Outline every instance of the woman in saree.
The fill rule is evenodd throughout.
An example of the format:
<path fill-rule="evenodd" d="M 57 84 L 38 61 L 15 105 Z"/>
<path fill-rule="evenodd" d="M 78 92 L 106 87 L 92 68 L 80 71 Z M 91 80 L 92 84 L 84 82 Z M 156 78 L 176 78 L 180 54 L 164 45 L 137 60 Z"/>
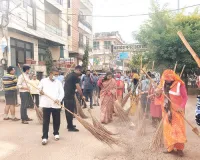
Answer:
<path fill-rule="evenodd" d="M 101 112 L 100 113 L 100 117 L 101 123 L 102 123 L 106 124 L 111 122 L 112 120 L 112 116 L 114 112 L 114 103 L 116 100 L 116 82 L 114 78 L 113 77 L 111 72 L 109 72 L 105 75 L 104 79 L 98 81 L 98 84 L 101 89 L 100 94 L 100 108 Z"/>
<path fill-rule="evenodd" d="M 184 146 L 186 142 L 185 122 L 183 117 L 185 112 L 185 107 L 187 100 L 187 93 L 186 88 L 184 83 L 176 73 L 172 70 L 167 69 L 169 70 L 165 70 L 162 76 L 161 81 L 161 87 L 170 100 L 168 100 L 163 94 L 160 98 L 160 101 L 162 106 L 163 124 L 164 143 L 167 150 L 167 151 L 163 153 L 171 153 L 175 151 L 177 151 L 178 155 L 182 157 L 183 155 Z"/>

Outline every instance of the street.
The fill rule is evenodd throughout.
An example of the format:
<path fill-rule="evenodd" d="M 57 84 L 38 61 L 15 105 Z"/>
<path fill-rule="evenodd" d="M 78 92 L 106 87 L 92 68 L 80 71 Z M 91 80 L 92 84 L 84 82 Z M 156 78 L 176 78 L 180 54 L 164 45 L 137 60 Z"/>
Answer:
<path fill-rule="evenodd" d="M 52 132 L 52 125 L 50 125 L 49 142 L 46 146 L 42 146 L 41 143 L 42 126 L 39 124 L 34 110 L 28 109 L 28 115 L 35 120 L 28 125 L 22 125 L 21 122 L 3 121 L 2 115 L 0 121 L 1 130 L 0 135 L 0 160 L 70 160 L 132 160 L 160 160 L 164 159 L 167 160 L 171 160 L 180 159 L 180 158 L 175 155 L 163 154 L 162 150 L 158 152 L 151 152 L 148 148 L 154 132 L 156 130 L 151 127 L 150 121 L 147 125 L 146 134 L 144 137 L 139 137 L 135 135 L 135 131 L 125 127 L 121 126 L 118 119 L 115 116 L 113 123 L 106 126 L 110 131 L 115 132 L 124 133 L 119 136 L 130 145 L 126 148 L 114 147 L 112 149 L 97 140 L 82 126 L 75 119 L 75 123 L 80 132 L 76 133 L 71 133 L 67 131 L 66 126 L 66 122 L 65 118 L 64 111 L 62 111 L 62 117 L 60 131 L 60 140 L 55 142 Z M 188 141 L 186 144 L 185 152 L 185 156 L 181 159 L 186 160 L 199 160 L 200 154 L 199 150 L 200 148 L 200 142 L 198 137 L 192 132 L 190 127 L 187 124 L 187 135 Z M 194 114 L 196 102 L 196 98 L 194 96 L 190 96 L 187 106 L 186 115 L 189 121 L 196 125 L 194 118 Z M 95 107 L 93 111 L 94 115 L 99 119 L 99 107 Z M 0 114 L 3 113 L 4 103 L 0 103 Z M 17 117 L 19 117 L 19 111 L 20 107 L 17 107 Z M 90 117 L 87 121 L 91 121 Z M 87 113 L 87 110 L 84 111 Z"/>

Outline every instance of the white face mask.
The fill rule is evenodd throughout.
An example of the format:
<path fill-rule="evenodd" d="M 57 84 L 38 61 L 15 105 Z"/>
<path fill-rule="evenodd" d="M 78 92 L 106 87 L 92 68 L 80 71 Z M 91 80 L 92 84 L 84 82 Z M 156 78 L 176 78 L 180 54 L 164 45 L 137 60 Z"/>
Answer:
<path fill-rule="evenodd" d="M 56 80 L 58 76 L 53 76 L 52 79 L 55 80 Z"/>

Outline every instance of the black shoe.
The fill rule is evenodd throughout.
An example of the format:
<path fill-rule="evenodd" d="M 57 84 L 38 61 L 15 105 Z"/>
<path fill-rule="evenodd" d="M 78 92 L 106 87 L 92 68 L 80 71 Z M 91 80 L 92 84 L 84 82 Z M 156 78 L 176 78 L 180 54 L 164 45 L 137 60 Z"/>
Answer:
<path fill-rule="evenodd" d="M 93 104 L 93 106 L 96 106 L 96 104 Z"/>
<path fill-rule="evenodd" d="M 71 128 L 67 130 L 70 132 L 79 132 L 79 130 L 75 128 Z"/>
<path fill-rule="evenodd" d="M 73 128 L 76 128 L 76 125 L 73 125 Z M 66 128 L 69 129 L 69 127 Z"/>
<path fill-rule="evenodd" d="M 91 109 L 93 109 L 92 105 L 90 108 Z"/>

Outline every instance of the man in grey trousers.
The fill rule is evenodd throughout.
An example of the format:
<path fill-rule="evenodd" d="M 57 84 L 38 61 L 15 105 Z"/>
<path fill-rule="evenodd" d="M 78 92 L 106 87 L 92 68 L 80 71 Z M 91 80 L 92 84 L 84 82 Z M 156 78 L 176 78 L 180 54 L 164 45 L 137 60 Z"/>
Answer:
<path fill-rule="evenodd" d="M 30 81 L 29 76 L 29 74 L 30 66 L 23 66 L 23 74 L 22 74 L 19 76 L 17 85 L 19 89 L 21 101 L 21 107 L 20 111 L 21 115 L 22 124 L 28 124 L 28 121 L 32 121 L 33 120 L 29 118 L 27 114 L 27 109 L 29 105 L 30 87 L 29 89 L 28 83 L 25 83 Z"/>

